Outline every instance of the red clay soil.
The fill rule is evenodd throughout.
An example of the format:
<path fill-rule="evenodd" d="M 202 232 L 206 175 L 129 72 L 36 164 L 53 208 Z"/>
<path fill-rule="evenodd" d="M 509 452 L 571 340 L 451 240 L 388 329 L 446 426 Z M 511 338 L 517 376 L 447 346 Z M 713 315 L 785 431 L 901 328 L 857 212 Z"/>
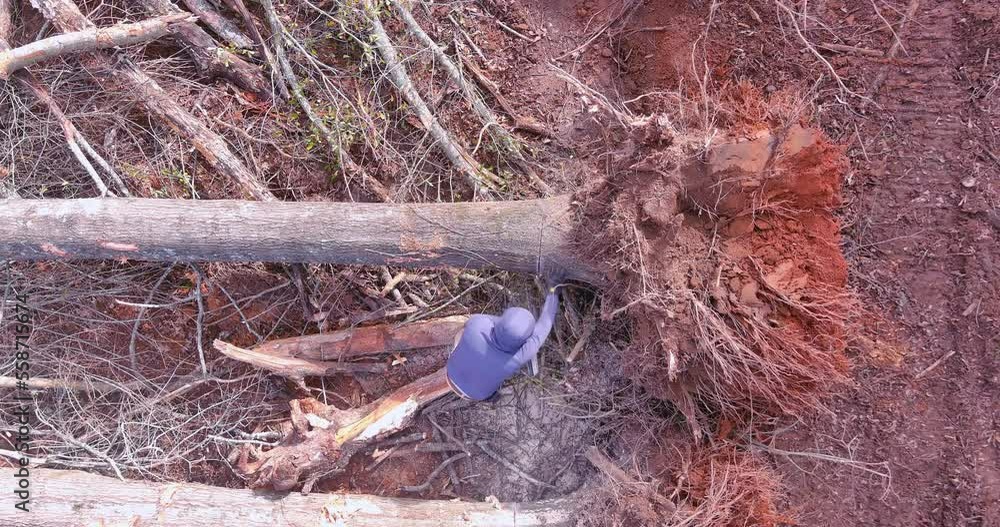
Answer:
<path fill-rule="evenodd" d="M 783 283 L 793 285 L 803 276 L 817 286 L 851 287 L 866 308 L 853 310 L 865 332 L 842 340 L 853 363 L 852 383 L 826 404 L 833 413 L 807 414 L 795 427 L 755 438 L 771 445 L 773 457 L 800 525 L 1000 525 L 1000 474 L 997 353 L 1000 294 L 996 271 L 1000 256 L 1000 189 L 999 97 L 1000 1 L 965 2 L 919 1 L 915 18 L 901 37 L 904 49 L 895 60 L 848 53 L 821 52 L 848 87 L 863 95 L 878 90 L 873 104 L 843 93 L 770 1 L 720 5 L 704 38 L 712 86 L 724 105 L 742 110 L 719 113 L 717 124 L 751 137 L 781 100 L 812 99 L 816 122 L 845 149 L 850 164 L 825 177 L 808 176 L 815 160 L 795 164 L 799 179 L 789 188 L 804 189 L 792 211 L 773 211 L 766 215 L 736 215 L 700 224 L 689 216 L 685 222 L 706 232 L 718 226 L 722 251 L 762 263 L 765 277 L 793 264 Z M 649 113 L 658 103 L 651 92 L 679 89 L 699 90 L 689 69 L 692 46 L 705 31 L 709 3 L 645 2 L 631 15 L 622 37 L 600 39 L 580 58 L 580 70 L 600 69 L 603 60 L 620 71 L 618 79 L 595 74 L 591 86 L 624 99 L 647 95 L 637 106 Z M 889 49 L 895 38 L 882 16 L 898 30 L 907 2 L 881 3 L 848 0 L 808 3 L 811 15 L 833 29 L 831 34 L 812 23 L 809 38 L 882 51 Z M 541 9 L 545 21 L 572 13 L 596 28 L 616 2 L 556 2 Z M 724 290 L 708 299 L 736 304 L 755 276 L 745 267 L 733 266 L 746 274 L 738 284 L 723 273 L 716 281 Z M 807 196 L 821 198 L 824 212 L 795 210 L 814 203 Z M 667 371 L 642 372 L 654 379 L 670 377 Z M 633 199 L 647 192 L 644 187 L 633 187 Z M 837 206 L 840 221 L 825 209 Z M 760 86 L 771 102 L 761 104 Z M 668 364 L 663 355 L 653 365 Z"/>
<path fill-rule="evenodd" d="M 1000 525 L 1000 475 L 997 349 L 1000 291 L 996 271 L 1000 256 L 998 125 L 1000 63 L 992 58 L 1000 47 L 1000 2 L 921 1 L 903 40 L 905 51 L 892 61 L 855 54 L 823 53 L 848 86 L 862 94 L 874 89 L 881 74 L 885 78 L 872 105 L 849 97 L 851 110 L 837 102 L 845 97 L 835 85 L 817 92 L 820 125 L 847 147 L 850 161 L 841 211 L 850 284 L 867 306 L 866 335 L 852 341 L 853 385 L 827 404 L 834 413 L 812 416 L 796 427 L 773 435 L 773 447 L 793 454 L 774 456 L 801 525 L 847 526 L 862 525 Z M 717 82 L 744 77 L 776 94 L 788 87 L 808 88 L 826 69 L 809 55 L 791 30 L 781 31 L 773 4 L 751 3 L 720 8 L 709 41 L 711 67 Z M 868 1 L 838 0 L 809 5 L 816 19 L 835 25 L 851 45 L 880 51 L 889 49 L 894 39 Z M 896 28 L 908 5 L 896 3 L 877 6 Z M 670 78 L 646 71 L 637 91 L 651 91 Z M 645 10 L 687 13 L 691 5 L 666 2 Z M 811 265 L 824 265 L 828 258 L 816 257 Z M 834 39 L 820 30 L 812 38 Z M 707 18 L 707 6 L 700 6 L 701 20 Z M 837 264 L 833 273 L 842 278 L 843 268 Z M 819 459 L 815 453 L 840 459 Z"/>
<path fill-rule="evenodd" d="M 845 231 L 854 287 L 898 325 L 905 353 L 898 365 L 887 365 L 858 356 L 855 388 L 836 401 L 835 416 L 819 419 L 779 443 L 786 450 L 822 450 L 873 462 L 886 462 L 893 475 L 891 482 L 843 464 L 818 464 L 806 458 L 783 460 L 792 499 L 801 509 L 804 522 L 817 525 L 1000 525 L 1000 465 L 998 348 L 1000 233 L 1000 142 L 997 137 L 1000 66 L 991 57 L 1000 47 L 1000 2 L 955 2 L 922 0 L 904 42 L 907 53 L 886 65 L 850 55 L 838 68 L 849 81 L 868 86 L 879 72 L 886 71 L 885 82 L 869 114 L 856 120 L 857 131 L 848 135 L 855 175 L 845 190 L 849 200 L 844 213 L 851 226 Z M 844 8 L 857 11 L 859 20 L 872 17 L 861 2 L 846 2 Z M 879 49 L 890 46 L 892 36 L 880 35 Z"/>
<path fill-rule="evenodd" d="M 624 361 L 636 381 L 658 397 L 674 400 L 689 418 L 697 436 L 701 434 L 695 403 L 700 400 L 738 420 L 746 411 L 797 413 L 817 405 L 821 396 L 846 376 L 845 330 L 850 302 L 845 290 L 847 275 L 839 244 L 839 224 L 831 212 L 839 202 L 840 179 L 847 166 L 841 149 L 831 145 L 819 132 L 791 124 L 772 133 L 765 130 L 752 138 L 734 137 L 718 139 L 704 160 L 684 158 L 684 148 L 661 130 L 651 133 L 655 118 L 633 130 L 633 153 L 620 161 L 618 174 L 577 196 L 584 205 L 580 244 L 614 270 L 611 282 L 621 284 L 606 304 L 606 319 L 615 311 L 627 310 L 633 321 L 633 340 Z"/>

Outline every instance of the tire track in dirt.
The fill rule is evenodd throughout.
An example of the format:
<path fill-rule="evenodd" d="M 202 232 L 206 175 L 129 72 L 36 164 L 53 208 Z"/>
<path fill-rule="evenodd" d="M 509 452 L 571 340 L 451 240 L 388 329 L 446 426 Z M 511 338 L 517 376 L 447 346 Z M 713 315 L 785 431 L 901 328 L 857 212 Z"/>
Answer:
<path fill-rule="evenodd" d="M 885 282 L 877 299 L 883 305 L 896 305 L 895 313 L 905 328 L 907 353 L 900 371 L 859 365 L 855 390 L 833 404 L 837 417 L 812 423 L 810 433 L 792 439 L 789 450 L 852 451 L 865 461 L 888 461 L 894 478 L 887 494 L 882 482 L 864 471 L 819 464 L 807 483 L 823 482 L 820 488 L 794 488 L 801 476 L 790 476 L 792 503 L 802 506 L 804 525 L 998 525 L 997 453 L 991 437 L 999 418 L 989 402 L 996 400 L 998 381 L 996 360 L 998 297 L 995 269 L 1000 262 L 995 230 L 969 204 L 984 203 L 985 181 L 968 187 L 976 160 L 969 145 L 981 137 L 976 113 L 984 110 L 972 104 L 961 74 L 963 65 L 983 57 L 974 55 L 975 46 L 965 35 L 968 17 L 964 5 L 946 0 L 924 1 L 903 43 L 907 52 L 893 62 L 877 99 L 880 106 L 860 129 L 871 155 L 873 180 L 852 192 L 871 227 L 866 231 L 873 239 L 853 239 L 860 256 L 855 259 L 855 274 Z M 916 375 L 952 351 L 956 352 L 920 379 Z M 799 468 L 784 466 L 785 474 L 793 474 Z"/>
<path fill-rule="evenodd" d="M 998 525 L 997 455 L 990 436 L 997 420 L 990 405 L 978 403 L 995 399 L 997 384 L 995 345 L 989 342 L 996 334 L 994 321 L 970 318 L 969 308 L 986 301 L 996 305 L 996 233 L 978 215 L 969 215 L 968 202 L 975 199 L 976 187 L 969 187 L 975 161 L 968 147 L 980 134 L 973 124 L 979 108 L 971 103 L 968 87 L 962 84 L 961 70 L 970 62 L 970 39 L 963 33 L 969 17 L 961 3 L 945 1 L 926 2 L 921 22 L 905 38 L 912 59 L 901 61 L 885 87 L 886 110 L 901 126 L 898 135 L 912 147 L 899 150 L 888 171 L 891 175 L 921 174 L 920 184 L 913 185 L 906 177 L 893 181 L 928 206 L 914 209 L 911 218 L 917 231 L 929 234 L 929 244 L 902 242 L 914 249 L 904 259 L 904 269 L 927 270 L 907 277 L 905 284 L 913 300 L 912 309 L 904 310 L 904 319 L 927 335 L 913 351 L 912 365 L 919 373 L 954 350 L 952 358 L 913 384 L 915 391 L 923 387 L 928 413 L 934 416 L 918 434 L 936 443 L 928 446 L 942 450 L 936 460 L 939 472 L 932 477 L 923 501 L 925 511 L 915 520 L 930 524 Z M 937 335 L 927 332 L 927 321 L 938 323 Z"/>

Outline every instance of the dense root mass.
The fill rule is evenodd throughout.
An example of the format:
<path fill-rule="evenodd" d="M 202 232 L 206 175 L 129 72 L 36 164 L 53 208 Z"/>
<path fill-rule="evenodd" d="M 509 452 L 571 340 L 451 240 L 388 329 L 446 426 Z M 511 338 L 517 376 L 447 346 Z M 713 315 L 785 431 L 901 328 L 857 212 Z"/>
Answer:
<path fill-rule="evenodd" d="M 642 525 L 709 527 L 741 527 L 746 526 L 775 527 L 792 523 L 794 519 L 780 512 L 778 505 L 780 490 L 776 475 L 761 460 L 730 445 L 699 447 L 684 451 L 665 451 L 652 459 L 650 469 L 653 478 L 646 478 L 615 468 L 608 469 L 609 483 L 597 497 L 596 502 L 578 525 L 582 527 Z"/>
<path fill-rule="evenodd" d="M 839 204 L 840 179 L 847 165 L 840 149 L 830 144 L 819 132 L 794 124 L 716 140 L 705 151 L 680 135 L 672 136 L 666 118 L 653 118 L 634 123 L 628 149 L 618 157 L 619 174 L 582 191 L 578 241 L 605 265 L 617 286 L 604 310 L 607 318 L 626 310 L 632 319 L 632 342 L 625 360 L 632 377 L 657 397 L 674 400 L 689 419 L 696 435 L 700 434 L 698 402 L 734 417 L 745 411 L 796 413 L 817 404 L 830 387 L 844 380 L 848 366 L 842 350 L 852 301 L 846 291 L 846 267 L 839 246 L 839 226 L 830 209 Z"/>

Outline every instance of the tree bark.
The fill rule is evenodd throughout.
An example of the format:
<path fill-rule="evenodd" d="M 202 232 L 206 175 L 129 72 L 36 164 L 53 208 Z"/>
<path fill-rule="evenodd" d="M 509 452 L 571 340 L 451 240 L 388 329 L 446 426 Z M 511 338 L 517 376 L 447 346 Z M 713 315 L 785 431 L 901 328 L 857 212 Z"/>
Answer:
<path fill-rule="evenodd" d="M 323 476 L 343 471 L 354 454 L 369 445 L 404 429 L 409 425 L 423 406 L 451 391 L 447 378 L 446 370 L 442 368 L 433 374 L 420 378 L 367 405 L 346 410 L 341 410 L 312 399 L 295 400 L 290 404 L 292 429 L 279 445 L 258 455 L 251 461 L 244 459 L 239 464 L 240 468 L 249 478 L 249 485 L 254 488 L 271 488 L 281 491 L 292 489 L 304 480 L 303 492 L 308 492 L 316 480 Z"/>
<path fill-rule="evenodd" d="M 92 77 L 112 92 L 124 87 L 143 104 L 149 113 L 159 118 L 192 144 L 212 167 L 238 184 L 244 196 L 263 201 L 276 201 L 275 197 L 269 190 L 246 166 L 240 158 L 233 153 L 223 139 L 180 106 L 174 97 L 165 91 L 151 78 L 126 59 L 121 59 L 114 63 L 105 54 L 92 53 L 93 60 Z M 32 4 L 61 31 L 68 32 L 90 29 L 94 27 L 71 0 L 31 0 Z"/>
<path fill-rule="evenodd" d="M 157 483 L 145 481 L 125 481 L 78 471 L 32 469 L 30 482 L 32 495 L 28 513 L 15 510 L 9 498 L 0 512 L 0 523 L 13 527 L 75 527 L 83 525 L 179 527 L 229 525 L 245 527 L 313 527 L 317 526 L 386 527 L 401 525 L 409 527 L 525 527 L 529 526 L 566 527 L 574 524 L 581 501 L 575 496 L 529 503 L 506 503 L 495 506 L 489 503 L 434 500 L 418 500 L 343 493 L 309 495 L 264 493 L 241 489 L 230 489 L 190 483 Z M 15 481 L 16 468 L 1 468 L 0 475 L 5 481 Z"/>
<path fill-rule="evenodd" d="M 271 99 L 270 84 L 258 67 L 247 62 L 237 55 L 220 46 L 210 35 L 194 23 L 180 24 L 176 31 L 176 38 L 186 44 L 185 50 L 202 73 L 208 75 L 226 79 L 243 89 L 251 92 L 265 99 Z M 139 0 L 148 13 L 155 15 L 163 15 L 185 13 L 169 0 Z"/>
<path fill-rule="evenodd" d="M 11 18 L 12 4 L 11 0 L 0 0 L 0 39 L 6 40 L 10 39 L 13 27 Z"/>
<path fill-rule="evenodd" d="M 22 260 L 81 259 L 128 259 L 162 261 L 189 261 L 297 262 L 400 266 L 422 268 L 443 266 L 477 268 L 496 268 L 515 272 L 546 273 L 560 269 L 570 278 L 598 283 L 598 275 L 572 243 L 573 213 L 568 195 L 545 199 L 507 202 L 396 204 L 318 202 L 302 203 L 140 199 L 16 200 L 0 201 L 0 258 Z"/>
<path fill-rule="evenodd" d="M 327 376 L 339 373 L 381 373 L 387 370 L 386 364 L 378 362 L 346 362 L 305 359 L 264 353 L 254 350 L 244 349 L 220 340 L 215 340 L 213 345 L 216 350 L 234 360 L 247 363 L 253 366 L 267 370 L 275 374 L 292 379 L 302 379 L 308 376 Z"/>
<path fill-rule="evenodd" d="M 387 361 L 383 359 L 364 361 L 353 360 L 389 353 L 398 353 L 435 348 L 450 347 L 464 327 L 469 316 L 459 315 L 423 321 L 405 325 L 387 324 L 346 329 L 329 333 L 287 338 L 268 342 L 251 349 L 244 349 L 219 340 L 214 341 L 215 349 L 234 360 L 241 361 L 291 379 L 301 379 L 307 376 L 325 376 L 340 373 L 380 373 L 388 370 Z"/>
<path fill-rule="evenodd" d="M 213 6 L 207 0 L 184 0 L 185 5 L 218 35 L 237 47 L 247 49 L 253 46 L 253 41 L 246 35 L 232 22 L 226 18 Z"/>
<path fill-rule="evenodd" d="M 174 27 L 181 22 L 194 22 L 194 17 L 182 14 L 176 14 L 157 17 L 135 23 L 124 23 L 107 27 L 86 29 L 45 38 L 20 47 L 0 52 L 0 79 L 7 79 L 12 72 L 25 68 L 42 61 L 66 55 L 137 44 L 160 38 L 171 33 Z"/>
<path fill-rule="evenodd" d="M 336 361 L 353 359 L 380 354 L 450 346 L 467 321 L 469 316 L 458 315 L 400 325 L 384 324 L 347 329 L 333 332 L 288 338 L 270 341 L 253 348 L 254 352 L 270 355 L 324 361 Z"/>

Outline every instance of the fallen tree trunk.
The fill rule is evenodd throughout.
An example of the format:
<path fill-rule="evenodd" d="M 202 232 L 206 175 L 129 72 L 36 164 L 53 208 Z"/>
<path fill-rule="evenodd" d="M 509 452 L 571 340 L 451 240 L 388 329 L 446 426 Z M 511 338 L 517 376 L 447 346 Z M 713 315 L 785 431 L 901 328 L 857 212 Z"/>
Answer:
<path fill-rule="evenodd" d="M 542 273 L 562 268 L 569 278 L 594 282 L 599 277 L 574 246 L 571 232 L 573 215 L 568 195 L 538 200 L 479 203 L 397 204 L 319 202 L 301 203 L 146 199 L 12 200 L 0 202 L 0 258 L 19 260 L 81 259 L 128 259 L 162 261 L 209 261 L 298 262 L 401 266 L 423 268 L 441 266 L 502 269 L 517 272 Z"/>
<path fill-rule="evenodd" d="M 457 315 L 402 325 L 384 324 L 354 328 L 326 333 L 281 339 L 267 342 L 254 348 L 253 351 L 264 354 L 325 361 L 344 360 L 386 353 L 450 346 L 467 321 L 469 316 Z"/>
<path fill-rule="evenodd" d="M 145 481 L 125 481 L 78 471 L 31 469 L 32 499 L 27 513 L 16 510 L 9 504 L 0 511 L 0 523 L 14 527 L 74 527 L 82 525 L 134 525 L 168 527 L 189 527 L 193 525 L 238 525 L 242 527 L 271 527 L 275 526 L 308 527 L 320 526 L 383 527 L 402 525 L 410 527 L 544 526 L 551 527 L 570 526 L 575 523 L 580 500 L 575 496 L 529 503 L 510 503 L 494 505 L 490 503 L 407 499 L 343 493 L 303 495 L 295 493 L 285 495 L 215 487 L 190 483 L 157 483 Z M 2 468 L 0 477 L 13 482 L 16 468 Z"/>
<path fill-rule="evenodd" d="M 92 77 L 110 91 L 119 91 L 123 86 L 142 104 L 150 114 L 162 120 L 195 147 L 209 165 L 238 184 L 244 196 L 263 201 L 275 201 L 275 197 L 263 183 L 250 171 L 242 160 L 232 152 L 224 140 L 179 105 L 174 97 L 167 93 L 151 78 L 126 59 L 122 58 L 113 63 L 108 56 L 97 52 L 92 54 Z M 69 32 L 90 29 L 95 27 L 70 0 L 30 0 L 33 5 L 62 32 Z"/>
<path fill-rule="evenodd" d="M 305 359 L 265 353 L 241 348 L 217 339 L 213 344 L 216 350 L 232 359 L 252 365 L 269 371 L 278 375 L 292 379 L 302 379 L 308 376 L 326 376 L 341 373 L 381 373 L 386 371 L 387 367 L 384 363 L 372 362 L 346 362 Z"/>
<path fill-rule="evenodd" d="M 9 40 L 12 32 L 13 27 L 11 18 L 12 2 L 9 0 L 0 0 L 0 39 Z"/>
<path fill-rule="evenodd" d="M 355 362 L 351 360 L 383 354 L 450 347 L 464 326 L 469 317 L 460 315 L 402 325 L 390 324 L 353 328 L 327 333 L 282 339 L 265 343 L 252 349 L 244 349 L 219 340 L 214 341 L 215 349 L 229 357 L 292 379 L 301 379 L 307 376 L 323 376 L 341 373 L 379 373 L 387 370 L 386 360 L 377 362 L 369 361 Z"/>
<path fill-rule="evenodd" d="M 38 40 L 26 45 L 0 52 L 0 79 L 7 79 L 12 72 L 28 67 L 36 63 L 66 55 L 138 44 L 157 39 L 170 34 L 177 25 L 183 22 L 193 22 L 196 18 L 182 14 L 174 14 L 157 17 L 139 22 L 117 24 L 109 27 L 93 28 L 58 35 Z"/>

